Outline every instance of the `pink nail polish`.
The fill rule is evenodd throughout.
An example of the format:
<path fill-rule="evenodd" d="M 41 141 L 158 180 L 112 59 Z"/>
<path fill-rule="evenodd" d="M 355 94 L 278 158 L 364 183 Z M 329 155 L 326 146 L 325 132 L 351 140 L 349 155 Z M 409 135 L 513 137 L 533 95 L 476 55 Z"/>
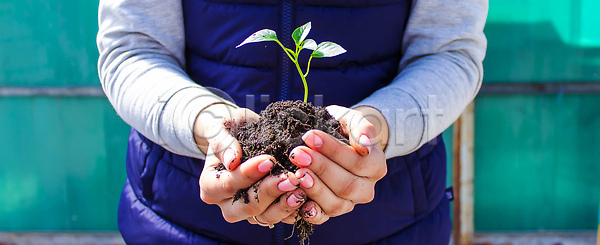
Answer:
<path fill-rule="evenodd" d="M 259 172 L 264 173 L 265 173 L 269 172 L 272 168 L 274 164 L 272 160 L 271 159 L 267 159 L 259 164 L 258 167 Z"/>
<path fill-rule="evenodd" d="M 310 174 L 306 173 L 303 177 L 299 179 L 300 183 L 300 185 L 304 188 L 312 188 L 314 184 L 314 180 L 312 176 Z"/>
<path fill-rule="evenodd" d="M 316 208 L 314 206 L 309 209 L 310 210 L 305 211 L 304 215 L 305 217 L 310 218 L 315 217 L 317 212 Z"/>
<path fill-rule="evenodd" d="M 372 147 L 372 143 L 368 136 L 367 136 L 364 134 L 362 134 L 359 138 L 358 142 L 360 146 L 361 145 L 366 147 L 368 151 L 367 153 L 369 153 L 370 152 Z"/>
<path fill-rule="evenodd" d="M 286 180 L 282 181 L 278 184 L 278 189 L 281 191 L 287 192 L 290 191 L 295 190 L 297 187 L 291 183 L 287 178 Z"/>
<path fill-rule="evenodd" d="M 288 173 L 287 180 L 290 181 L 291 184 L 296 187 L 300 184 L 298 179 L 295 174 L 291 173 Z"/>
<path fill-rule="evenodd" d="M 291 160 L 293 162 L 300 167 L 306 167 L 310 165 L 312 161 L 312 157 L 307 153 L 302 150 L 296 149 L 291 152 L 289 157 Z"/>
<path fill-rule="evenodd" d="M 223 153 L 222 160 L 223 158 L 223 165 L 224 165 L 226 169 L 230 170 L 230 164 L 235 160 L 236 156 L 235 152 L 233 149 L 229 148 Z"/>
<path fill-rule="evenodd" d="M 309 141 L 310 140 L 313 142 L 308 142 L 308 144 L 314 147 L 319 147 L 323 145 L 323 141 L 322 138 L 315 133 L 313 132 L 311 137 L 309 137 Z"/>
<path fill-rule="evenodd" d="M 296 207 L 303 203 L 304 202 L 304 198 L 296 196 L 293 192 L 287 199 L 287 204 L 291 207 Z"/>

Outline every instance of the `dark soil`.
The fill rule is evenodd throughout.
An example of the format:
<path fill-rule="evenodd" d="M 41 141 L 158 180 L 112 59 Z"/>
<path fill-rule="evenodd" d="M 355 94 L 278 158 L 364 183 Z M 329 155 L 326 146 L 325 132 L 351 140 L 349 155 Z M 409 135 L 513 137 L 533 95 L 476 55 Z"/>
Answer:
<path fill-rule="evenodd" d="M 290 161 L 288 156 L 293 148 L 304 144 L 301 137 L 304 133 L 312 129 L 317 129 L 325 132 L 348 144 L 347 136 L 343 135 L 340 128 L 340 123 L 328 113 L 324 107 L 314 106 L 312 104 L 299 101 L 279 101 L 271 104 L 263 111 L 260 114 L 260 119 L 258 122 L 248 123 L 237 129 L 232 128 L 231 133 L 237 138 L 241 145 L 243 153 L 242 156 L 242 163 L 248 159 L 259 155 L 268 154 L 273 156 L 277 162 L 271 171 L 270 175 L 276 175 L 290 171 L 295 172 L 299 168 Z M 299 212 L 295 226 L 302 243 L 312 233 L 313 225 L 303 220 L 301 212 Z M 241 199 L 248 203 L 248 189 L 253 188 L 252 193 L 256 193 L 256 185 L 247 189 L 238 191 L 233 201 Z"/>

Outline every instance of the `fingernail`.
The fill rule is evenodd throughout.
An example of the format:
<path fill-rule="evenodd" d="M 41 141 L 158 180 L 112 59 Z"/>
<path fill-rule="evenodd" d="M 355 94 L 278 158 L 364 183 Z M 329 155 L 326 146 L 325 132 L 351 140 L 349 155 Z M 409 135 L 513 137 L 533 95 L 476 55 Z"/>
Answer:
<path fill-rule="evenodd" d="M 285 192 L 295 190 L 297 187 L 291 183 L 287 178 L 286 180 L 282 181 L 278 184 L 278 189 Z"/>
<path fill-rule="evenodd" d="M 307 144 L 308 145 L 312 147 L 319 147 L 323 145 L 323 141 L 322 138 L 315 133 L 313 132 L 311 132 L 306 139 L 303 139 Z"/>
<path fill-rule="evenodd" d="M 269 159 L 262 162 L 258 165 L 258 168 L 259 172 L 264 173 L 265 173 L 269 172 L 272 168 L 274 164 L 272 160 L 270 159 Z"/>
<path fill-rule="evenodd" d="M 292 162 L 293 162 L 300 167 L 306 167 L 310 165 L 312 161 L 312 157 L 307 153 L 302 150 L 296 149 L 291 152 L 289 157 Z"/>
<path fill-rule="evenodd" d="M 361 145 L 366 147 L 368 151 L 367 153 L 369 153 L 371 150 L 372 145 L 370 140 L 369 137 L 364 134 L 362 134 L 359 138 L 358 142 L 360 146 Z"/>
<path fill-rule="evenodd" d="M 287 198 L 287 204 L 291 207 L 296 207 L 300 205 L 300 204 L 304 202 L 304 198 L 297 196 L 293 193 Z"/>
<path fill-rule="evenodd" d="M 309 209 L 310 210 L 305 211 L 304 215 L 305 217 L 310 218 L 315 217 L 317 212 L 316 208 L 314 206 Z"/>
<path fill-rule="evenodd" d="M 300 183 L 300 185 L 304 188 L 309 188 L 313 187 L 314 183 L 314 179 L 313 178 L 310 174 L 306 173 L 303 177 L 299 179 Z"/>
<path fill-rule="evenodd" d="M 226 168 L 226 169 L 230 170 L 230 164 L 233 163 L 236 157 L 235 151 L 233 149 L 229 148 L 223 153 L 223 164 Z"/>
<path fill-rule="evenodd" d="M 291 173 L 288 173 L 288 177 L 287 180 L 290 181 L 290 182 L 293 186 L 298 187 L 299 183 L 300 184 L 298 179 L 295 174 Z"/>
<path fill-rule="evenodd" d="M 280 175 L 279 173 L 278 179 L 281 181 L 286 180 L 288 177 L 289 176 L 285 173 L 281 173 Z"/>

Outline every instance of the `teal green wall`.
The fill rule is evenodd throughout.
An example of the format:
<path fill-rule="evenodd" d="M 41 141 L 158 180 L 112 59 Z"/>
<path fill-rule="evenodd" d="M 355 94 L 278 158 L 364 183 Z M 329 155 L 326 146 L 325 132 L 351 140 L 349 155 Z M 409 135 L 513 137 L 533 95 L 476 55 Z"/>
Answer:
<path fill-rule="evenodd" d="M 477 230 L 570 230 L 595 229 L 600 190 L 600 95 L 578 96 L 526 96 L 481 96 L 476 100 L 475 137 L 475 226 Z"/>
<path fill-rule="evenodd" d="M 600 187 L 600 95 L 482 95 L 475 100 L 476 115 L 475 144 L 475 226 L 477 231 L 510 230 L 565 230 L 596 229 Z M 120 191 L 125 180 L 124 159 L 128 126 L 120 120 L 105 98 L 27 97 L 0 97 L 0 230 L 17 231 L 116 230 L 116 212 Z M 546 82 L 600 82 L 600 18 L 596 18 L 600 2 L 592 0 L 491 0 L 489 18 L 485 31 L 489 39 L 488 55 L 485 61 L 485 83 Z M 99 86 L 96 69 L 97 51 L 95 45 L 97 1 L 65 0 L 5 0 L 0 3 L 0 86 Z M 451 132 L 447 130 L 444 134 L 451 157 Z"/>
<path fill-rule="evenodd" d="M 568 81 L 599 81 L 600 53 L 600 20 L 597 16 L 600 5 L 600 0 L 491 0 L 489 13 L 485 31 L 488 38 L 488 53 L 485 63 L 485 82 L 545 82 Z"/>
<path fill-rule="evenodd" d="M 116 230 L 116 213 L 120 191 L 126 179 L 124 165 L 126 138 L 129 128 L 117 115 L 105 98 L 13 97 L 0 97 L 0 230 Z M 96 68 L 98 54 L 95 44 L 95 34 L 97 30 L 97 1 L 65 0 L 58 1 L 40 0 L 2 0 L 0 4 L 0 86 L 99 86 Z"/>
<path fill-rule="evenodd" d="M 0 134 L 3 138 L 0 142 L 0 210 L 0 230 L 107 230 L 116 228 L 116 213 L 119 194 L 125 180 L 123 160 L 126 146 L 125 138 L 129 129 L 115 114 L 113 109 L 104 98 L 0 98 Z"/>
<path fill-rule="evenodd" d="M 547 95 L 488 95 L 480 94 L 475 102 L 475 228 L 479 231 L 512 230 L 567 230 L 596 229 L 597 207 L 600 199 L 600 94 L 578 95 L 553 94 Z M 484 83 L 563 82 L 581 82 L 600 83 L 600 18 L 596 18 L 600 2 L 593 0 L 554 0 L 550 1 L 532 0 L 491 0 L 488 21 L 484 30 L 488 38 L 488 52 L 484 64 Z"/>
<path fill-rule="evenodd" d="M 97 0 L 86 0 L 82 1 L 74 0 L 1 0 L 0 5 L 0 86 L 41 86 L 64 85 L 74 86 L 79 85 L 98 85 L 96 66 L 98 56 L 95 41 L 95 37 L 97 30 Z"/>

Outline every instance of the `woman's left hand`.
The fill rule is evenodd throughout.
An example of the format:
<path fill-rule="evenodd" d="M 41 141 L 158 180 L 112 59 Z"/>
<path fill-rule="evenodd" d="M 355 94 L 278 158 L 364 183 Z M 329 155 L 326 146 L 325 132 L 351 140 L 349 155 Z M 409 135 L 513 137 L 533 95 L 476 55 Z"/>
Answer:
<path fill-rule="evenodd" d="M 375 183 L 387 174 L 386 158 L 380 145 L 375 139 L 381 138 L 381 131 L 375 128 L 388 125 L 375 125 L 360 111 L 337 106 L 328 106 L 328 111 L 342 123 L 342 129 L 349 137 L 350 145 L 345 144 L 332 136 L 319 130 L 312 130 L 305 133 L 302 138 L 307 146 L 300 146 L 293 149 L 290 154 L 290 160 L 301 169 L 296 172 L 296 176 L 300 182 L 300 186 L 311 200 L 304 205 L 301 211 L 306 221 L 315 224 L 322 224 L 331 217 L 339 216 L 352 211 L 356 204 L 367 203 L 373 200 L 375 193 Z M 380 113 L 372 118 L 383 119 Z"/>

